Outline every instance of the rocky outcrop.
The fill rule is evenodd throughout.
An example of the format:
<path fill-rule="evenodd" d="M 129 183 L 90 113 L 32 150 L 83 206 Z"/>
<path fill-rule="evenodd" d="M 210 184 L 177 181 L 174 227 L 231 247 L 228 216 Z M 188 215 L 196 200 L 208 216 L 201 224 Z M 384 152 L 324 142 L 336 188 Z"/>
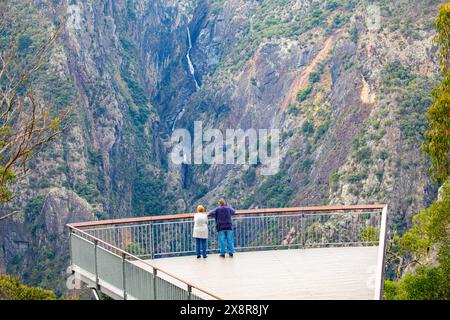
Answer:
<path fill-rule="evenodd" d="M 56 277 L 40 269 L 33 272 L 33 265 L 56 261 L 63 270 L 67 241 L 64 225 L 75 221 L 193 210 L 198 202 L 210 207 L 215 205 L 217 198 L 224 197 L 237 208 L 277 206 L 381 202 L 391 205 L 391 229 L 404 229 L 418 209 L 427 205 L 437 193 L 426 172 L 427 162 L 420 153 L 425 96 L 431 87 L 433 74 L 437 71 L 432 43 L 433 30 L 430 24 L 440 1 L 424 3 L 381 3 L 382 23 L 378 30 L 366 28 L 364 3 L 330 2 L 219 0 L 167 0 L 105 1 L 46 1 L 27 17 L 30 21 L 51 23 L 64 13 L 68 15 L 63 35 L 53 51 L 45 75 L 35 89 L 52 108 L 74 107 L 73 121 L 70 129 L 33 162 L 34 171 L 27 178 L 11 206 L 28 212 L 0 226 L 0 267 L 24 273 L 26 279 L 35 284 Z M 262 177 L 259 166 L 189 165 L 175 166 L 170 163 L 170 135 L 175 128 L 186 128 L 192 131 L 195 120 L 203 121 L 205 128 L 281 129 L 281 172 L 274 177 Z M 405 104 L 408 98 L 422 103 Z M 190 67 L 195 70 L 195 84 Z"/>
<path fill-rule="evenodd" d="M 66 224 L 75 222 L 88 221 L 94 220 L 94 210 L 90 204 L 84 199 L 78 196 L 75 192 L 62 188 L 51 188 L 42 207 L 40 219 L 44 220 L 46 230 L 49 235 L 61 236 L 62 234 L 67 232 Z"/>

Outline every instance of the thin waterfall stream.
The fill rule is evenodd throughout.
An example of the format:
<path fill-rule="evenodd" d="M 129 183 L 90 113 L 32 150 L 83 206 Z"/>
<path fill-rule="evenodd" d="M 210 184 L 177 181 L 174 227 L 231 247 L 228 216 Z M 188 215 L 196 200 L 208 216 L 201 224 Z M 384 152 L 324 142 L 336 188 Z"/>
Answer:
<path fill-rule="evenodd" d="M 191 61 L 190 56 L 190 52 L 192 48 L 192 45 L 190 31 L 189 26 L 187 26 L 188 45 L 188 48 L 186 56 L 188 64 L 189 70 L 193 78 L 195 85 L 197 91 L 199 88 L 199 86 L 195 76 L 195 69 Z"/>
<path fill-rule="evenodd" d="M 195 69 L 190 58 L 190 52 L 192 48 L 192 44 L 189 26 L 186 27 L 187 30 L 188 42 L 188 49 L 186 55 L 189 71 L 193 78 L 195 85 L 197 91 L 199 89 L 199 85 L 195 76 Z M 173 122 L 171 130 L 173 132 L 175 129 L 176 124 L 178 120 L 182 117 L 185 111 L 184 107 L 183 109 L 179 111 Z"/>

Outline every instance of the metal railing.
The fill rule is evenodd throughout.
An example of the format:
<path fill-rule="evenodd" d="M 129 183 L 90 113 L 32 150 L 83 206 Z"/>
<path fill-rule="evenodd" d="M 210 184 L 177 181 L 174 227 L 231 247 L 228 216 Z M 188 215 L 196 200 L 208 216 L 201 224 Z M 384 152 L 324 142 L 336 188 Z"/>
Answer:
<path fill-rule="evenodd" d="M 188 300 L 211 299 L 221 299 L 220 297 L 200 288 L 173 275 L 137 257 L 75 227 L 70 226 L 70 241 L 72 270 L 79 273 L 84 281 L 106 292 L 115 297 L 123 299 L 164 300 Z"/>
<path fill-rule="evenodd" d="M 150 299 L 181 299 L 220 298 L 155 267 L 144 259 L 153 259 L 172 256 L 189 255 L 195 252 L 195 244 L 192 237 L 193 214 L 173 215 L 122 219 L 71 224 L 71 240 L 72 264 L 91 274 L 97 286 L 108 285 L 118 292 L 118 296 L 123 298 Z M 336 246 L 369 246 L 382 244 L 384 257 L 384 243 L 380 231 L 385 232 L 385 206 L 377 205 L 363 206 L 294 208 L 250 210 L 239 210 L 233 219 L 235 244 L 236 251 L 245 251 Z M 208 252 L 217 252 L 217 237 L 214 219 L 209 220 Z"/>
<path fill-rule="evenodd" d="M 233 219 L 235 247 L 236 251 L 279 249 L 313 247 L 363 245 L 377 245 L 380 225 L 381 210 L 363 210 L 359 211 L 329 212 L 293 212 L 244 215 L 238 215 Z M 85 232 L 132 254 L 141 258 L 151 259 L 164 257 L 195 254 L 195 242 L 192 236 L 193 218 L 185 218 L 174 220 L 162 220 L 122 225 L 109 225 L 84 229 Z M 209 219 L 209 228 L 208 247 L 210 252 L 217 252 L 217 237 L 214 219 Z"/>

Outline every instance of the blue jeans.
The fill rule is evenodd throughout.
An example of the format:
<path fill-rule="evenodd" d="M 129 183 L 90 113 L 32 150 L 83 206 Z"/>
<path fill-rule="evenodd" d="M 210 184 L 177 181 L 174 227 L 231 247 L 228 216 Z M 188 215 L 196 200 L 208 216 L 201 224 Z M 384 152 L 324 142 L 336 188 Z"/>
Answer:
<path fill-rule="evenodd" d="M 207 245 L 207 239 L 197 238 L 195 238 L 196 242 L 196 254 L 198 258 L 201 254 L 202 252 L 203 257 L 206 257 Z"/>
<path fill-rule="evenodd" d="M 223 231 L 218 231 L 218 240 L 220 249 L 220 253 L 221 255 L 225 255 L 226 249 L 225 247 L 227 244 L 228 248 L 228 253 L 233 255 L 234 251 L 234 246 L 233 241 L 234 243 L 233 236 L 233 231 L 231 230 L 221 230 Z"/>

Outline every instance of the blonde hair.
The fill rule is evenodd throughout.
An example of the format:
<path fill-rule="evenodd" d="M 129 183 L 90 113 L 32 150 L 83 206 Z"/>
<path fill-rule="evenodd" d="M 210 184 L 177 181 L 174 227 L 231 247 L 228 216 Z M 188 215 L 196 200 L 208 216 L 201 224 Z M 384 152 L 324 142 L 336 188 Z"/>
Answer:
<path fill-rule="evenodd" d="M 225 201 L 222 197 L 221 200 L 220 198 L 218 202 L 221 206 L 225 205 Z"/>
<path fill-rule="evenodd" d="M 201 205 L 198 205 L 197 208 L 197 212 L 205 212 L 205 208 Z"/>

